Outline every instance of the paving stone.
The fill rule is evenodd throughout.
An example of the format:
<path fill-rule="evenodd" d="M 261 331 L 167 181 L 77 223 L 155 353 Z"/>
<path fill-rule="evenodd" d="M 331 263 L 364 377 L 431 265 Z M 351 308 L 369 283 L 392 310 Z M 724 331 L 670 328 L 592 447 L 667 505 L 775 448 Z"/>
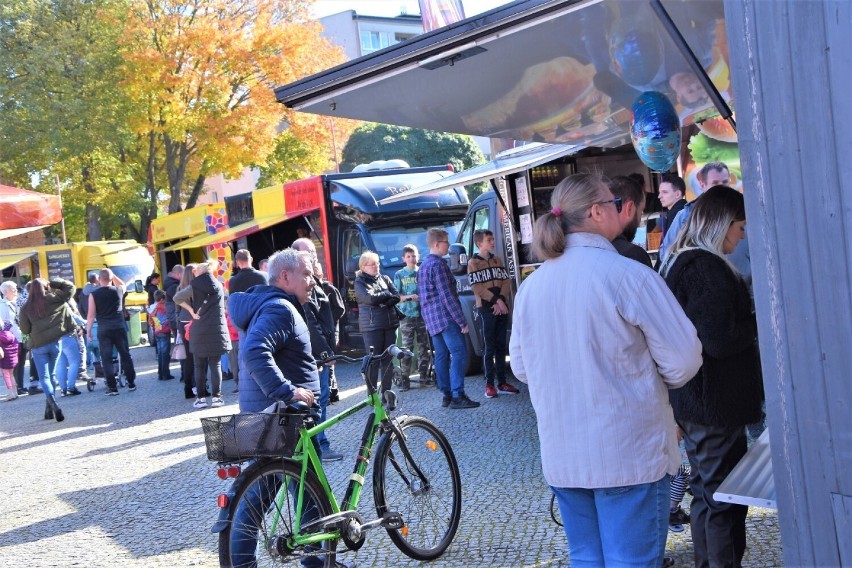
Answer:
<path fill-rule="evenodd" d="M 157 381 L 154 351 L 150 346 L 132 349 L 139 377 L 136 393 L 122 389 L 119 397 L 104 397 L 105 384 L 100 380 L 94 392 L 77 396 L 59 399 L 67 419 L 61 423 L 43 420 L 44 395 L 27 396 L 0 406 L 0 453 L 3 457 L 3 524 L 0 530 L 0 567 L 35 568 L 60 566 L 111 567 L 218 567 L 217 536 L 209 531 L 217 516 L 216 496 L 229 486 L 216 476 L 214 464 L 207 461 L 199 417 L 232 414 L 238 410 L 231 382 L 224 382 L 226 407 L 194 411 L 179 381 Z M 550 494 L 541 474 L 535 417 L 524 388 L 521 395 L 485 400 L 483 377 L 468 377 L 466 391 L 483 405 L 478 409 L 458 411 L 441 408 L 441 394 L 433 388 L 415 388 L 400 395 L 400 413 L 421 414 L 436 423 L 450 440 L 462 471 L 463 516 L 455 542 L 441 558 L 429 564 L 436 567 L 560 567 L 569 565 L 565 532 L 550 519 Z M 748 523 L 749 546 L 743 567 L 782 566 L 781 544 L 776 511 L 750 508 Z M 327 465 L 327 474 L 339 499 L 344 492 L 367 414 L 363 413 L 328 432 L 334 448 L 354 457 Z M 356 553 L 347 552 L 340 557 L 361 566 L 422 566 L 397 550 L 382 528 L 368 534 L 364 547 Z M 333 415 L 364 397 L 364 388 L 355 366 L 338 365 L 337 373 L 343 400 L 329 408 Z M 677 566 L 692 566 L 691 536 L 688 528 L 682 534 L 669 533 L 667 547 Z M 369 471 L 360 509 L 365 520 L 375 516 Z M 179 367 L 174 363 L 172 373 L 179 377 Z"/>

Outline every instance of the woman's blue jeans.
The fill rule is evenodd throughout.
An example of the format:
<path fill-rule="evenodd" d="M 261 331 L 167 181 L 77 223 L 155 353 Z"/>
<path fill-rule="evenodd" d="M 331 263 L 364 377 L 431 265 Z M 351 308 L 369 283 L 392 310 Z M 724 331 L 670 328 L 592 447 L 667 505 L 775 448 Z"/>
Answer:
<path fill-rule="evenodd" d="M 31 349 L 32 362 L 36 369 L 39 379 L 39 383 L 46 396 L 54 396 L 55 393 L 53 381 L 56 364 L 59 357 L 59 340 Z"/>
<path fill-rule="evenodd" d="M 668 529 L 670 477 L 667 473 L 663 478 L 655 482 L 629 486 L 595 489 L 569 488 L 551 488 L 558 502 L 569 547 L 570 563 L 572 567 L 631 567 L 654 568 L 662 566 Z"/>
<path fill-rule="evenodd" d="M 458 325 L 451 322 L 448 327 L 439 333 L 432 336 L 433 341 L 435 370 L 438 387 L 444 395 L 457 398 L 464 394 L 464 375 L 467 363 L 467 351 L 466 340 Z"/>
<path fill-rule="evenodd" d="M 60 351 L 56 371 L 56 377 L 59 383 L 59 387 L 64 391 L 75 389 L 76 382 L 79 374 L 82 363 L 82 355 L 80 351 L 80 347 L 77 336 L 72 335 L 64 335 L 59 339 L 60 347 Z"/>

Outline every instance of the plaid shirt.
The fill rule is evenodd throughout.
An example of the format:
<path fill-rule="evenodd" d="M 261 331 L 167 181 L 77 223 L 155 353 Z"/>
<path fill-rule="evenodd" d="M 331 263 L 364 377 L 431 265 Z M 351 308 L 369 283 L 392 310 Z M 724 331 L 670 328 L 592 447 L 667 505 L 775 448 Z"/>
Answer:
<path fill-rule="evenodd" d="M 430 253 L 423 261 L 418 273 L 418 293 L 422 316 L 429 334 L 436 335 L 442 332 L 454 321 L 461 329 L 466 323 L 459 299 L 456 282 L 447 264 L 442 257 Z"/>

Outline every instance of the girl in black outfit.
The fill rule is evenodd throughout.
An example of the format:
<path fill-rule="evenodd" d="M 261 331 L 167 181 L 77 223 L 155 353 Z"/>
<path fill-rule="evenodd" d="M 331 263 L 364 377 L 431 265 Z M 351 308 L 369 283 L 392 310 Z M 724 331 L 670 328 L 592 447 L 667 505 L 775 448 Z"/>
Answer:
<path fill-rule="evenodd" d="M 359 260 L 359 268 L 354 285 L 356 298 L 359 308 L 359 326 L 367 353 L 372 346 L 375 354 L 380 354 L 388 347 L 396 342 L 396 333 L 399 326 L 399 322 L 395 306 L 400 300 L 400 294 L 389 277 L 380 273 L 380 264 L 378 255 L 370 250 L 362 254 Z M 386 364 L 381 381 L 381 391 L 390 389 L 392 384 L 393 368 L 392 364 Z M 378 377 L 378 371 L 374 365 L 371 380 L 375 385 Z"/>
<path fill-rule="evenodd" d="M 683 432 L 691 467 L 690 483 L 694 496 L 691 507 L 691 523 L 696 567 L 741 565 L 746 543 L 745 521 L 748 507 L 714 501 L 713 494 L 746 452 L 745 426 L 760 420 L 763 392 L 756 341 L 756 323 L 747 286 L 726 257 L 744 236 L 745 216 L 743 197 L 734 189 L 724 186 L 716 186 L 703 193 L 693 206 L 687 225 L 678 237 L 661 270 L 662 275 L 698 332 L 703 348 L 703 366 L 692 380 L 681 388 L 670 391 L 670 397 L 676 419 Z"/>

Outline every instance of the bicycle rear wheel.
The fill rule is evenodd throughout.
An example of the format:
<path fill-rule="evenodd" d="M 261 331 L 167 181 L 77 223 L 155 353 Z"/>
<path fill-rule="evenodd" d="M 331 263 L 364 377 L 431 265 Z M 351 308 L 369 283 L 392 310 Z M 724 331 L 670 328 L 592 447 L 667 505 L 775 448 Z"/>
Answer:
<path fill-rule="evenodd" d="M 450 444 L 443 434 L 432 422 L 420 417 L 408 417 L 400 420 L 401 438 L 394 431 L 384 435 L 377 450 L 373 475 L 374 495 L 377 511 L 380 516 L 387 512 L 396 512 L 401 514 L 405 526 L 398 529 L 387 529 L 390 538 L 403 553 L 416 560 L 433 560 L 445 552 L 455 536 L 460 521 L 462 492 L 459 468 Z"/>
<path fill-rule="evenodd" d="M 299 481 L 300 465 L 287 459 L 253 464 L 235 480 L 234 493 L 229 522 L 226 528 L 219 533 L 219 547 L 220 567 L 241 567 L 303 566 L 335 567 L 336 539 L 323 541 L 313 546 L 293 548 L 288 541 L 292 537 L 295 515 L 295 497 Z M 310 521 L 332 514 L 332 507 L 315 474 L 309 471 L 305 481 L 302 526 Z"/>

